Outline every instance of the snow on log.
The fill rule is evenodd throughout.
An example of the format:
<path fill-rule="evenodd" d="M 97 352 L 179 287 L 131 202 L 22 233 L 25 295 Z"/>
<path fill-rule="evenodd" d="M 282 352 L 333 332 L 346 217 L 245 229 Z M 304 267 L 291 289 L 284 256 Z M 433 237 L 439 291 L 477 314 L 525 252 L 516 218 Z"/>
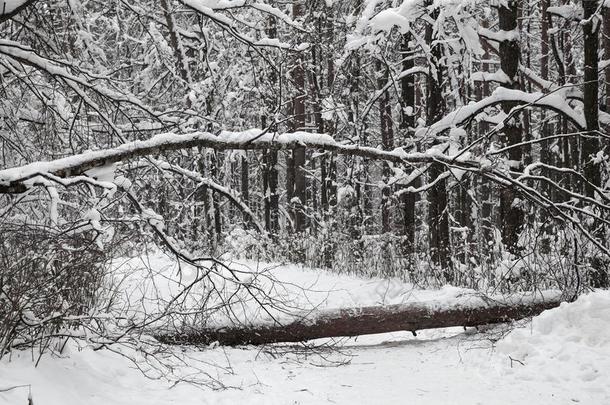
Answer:
<path fill-rule="evenodd" d="M 346 337 L 401 331 L 409 331 L 414 332 L 418 330 L 459 326 L 474 326 L 505 322 L 537 315 L 546 310 L 559 306 L 561 300 L 559 295 L 544 299 L 540 297 L 520 300 L 492 300 L 482 298 L 450 306 L 443 302 L 410 303 L 393 305 L 327 310 L 284 324 L 231 326 L 231 327 L 202 329 L 180 334 L 165 333 L 154 336 L 161 342 L 168 344 L 210 344 L 216 342 L 222 345 L 255 345 L 285 342 L 300 342 L 319 338 Z"/>

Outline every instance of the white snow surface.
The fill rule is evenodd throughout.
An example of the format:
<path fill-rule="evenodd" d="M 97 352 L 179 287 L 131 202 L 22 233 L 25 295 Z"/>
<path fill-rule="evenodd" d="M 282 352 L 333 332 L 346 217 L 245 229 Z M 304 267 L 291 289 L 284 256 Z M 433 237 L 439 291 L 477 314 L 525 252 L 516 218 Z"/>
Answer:
<path fill-rule="evenodd" d="M 223 262 L 234 272 L 218 267 L 211 276 L 215 286 L 222 290 L 224 302 L 231 302 L 230 311 L 221 310 L 211 313 L 206 320 L 208 325 L 225 326 L 233 323 L 258 324 L 273 323 L 275 319 L 286 323 L 306 315 L 309 319 L 318 311 L 346 308 L 399 304 L 415 302 L 424 303 L 432 307 L 449 306 L 459 303 L 463 305 L 480 303 L 480 297 L 475 291 L 447 285 L 439 290 L 422 290 L 396 279 L 365 279 L 347 275 L 340 275 L 318 269 L 313 271 L 294 264 L 265 264 L 244 260 L 235 261 L 227 260 Z M 175 260 L 161 253 L 156 253 L 144 258 L 118 259 L 115 283 L 121 284 L 125 299 L 129 299 L 134 316 L 140 313 L 152 314 L 161 313 L 166 309 L 165 303 L 187 286 L 191 285 L 203 272 L 191 266 L 183 264 L 179 267 Z M 207 305 L 211 307 L 220 303 L 220 298 L 214 293 L 208 298 L 209 282 L 197 282 L 190 292 L 190 299 L 184 300 L 181 309 L 186 313 L 198 308 L 203 297 L 208 297 Z M 251 289 L 261 301 L 269 302 L 269 296 L 278 305 L 269 305 L 263 311 L 243 285 L 259 287 Z M 193 322 L 199 324 L 200 320 L 186 317 L 179 322 L 188 330 Z M 203 267 L 211 267 L 211 262 L 202 262 Z M 165 323 L 159 322 L 156 327 L 165 327 Z M 235 282 L 235 274 L 239 280 Z"/>
<path fill-rule="evenodd" d="M 575 302 L 543 313 L 521 329 L 514 330 L 494 345 L 490 338 L 500 337 L 505 325 L 480 333 L 456 328 L 422 331 L 416 336 L 403 332 L 335 340 L 336 347 L 298 353 L 293 346 L 225 348 L 174 347 L 169 354 L 185 363 L 176 362 L 175 376 L 209 382 L 215 379 L 230 388 L 217 390 L 184 382 L 167 381 L 147 365 L 140 354 L 131 349 L 115 346 L 124 356 L 106 349 L 96 351 L 72 341 L 61 356 L 44 355 L 37 368 L 33 363 L 34 352 L 14 352 L 0 362 L 0 404 L 26 404 L 30 390 L 35 404 L 56 405 L 86 404 L 90 405 L 233 404 L 237 403 L 258 404 L 487 404 L 610 404 L 610 386 L 607 373 L 610 368 L 610 291 L 599 291 L 582 297 Z M 449 300 L 467 290 L 449 287 L 436 291 L 421 291 L 397 281 L 362 279 L 346 275 L 337 275 L 292 265 L 262 266 L 257 268 L 270 267 L 273 274 L 292 283 L 284 292 L 295 301 L 331 307 L 403 302 L 410 300 Z M 170 274 L 175 274 L 175 265 L 168 259 L 154 255 L 150 263 L 159 282 L 164 275 L 171 291 Z M 256 268 L 256 262 L 240 262 L 241 269 Z M 121 269 L 136 265 L 137 259 L 121 263 Z M 149 378 L 136 368 L 135 364 L 144 369 Z M 183 277 L 188 278 L 188 269 L 183 269 Z M 325 344 L 328 340 L 317 340 L 316 344 Z"/>
<path fill-rule="evenodd" d="M 579 297 L 574 303 L 562 303 L 560 307 L 546 311 L 534 319 L 527 327 L 514 330 L 498 344 L 498 352 L 521 362 L 523 365 L 513 362 L 515 378 L 528 380 L 541 378 L 556 386 L 568 384 L 584 392 L 606 396 L 606 402 L 584 402 L 588 403 L 610 403 L 609 391 L 610 387 L 610 291 L 600 291 Z M 544 374 L 540 375 L 542 369 Z"/>
<path fill-rule="evenodd" d="M 4 14 L 8 14 L 24 4 L 27 0 L 0 0 L 0 15 Z"/>
<path fill-rule="evenodd" d="M 396 279 L 385 279 L 377 278 L 365 279 L 344 274 L 340 275 L 319 269 L 314 270 L 291 264 L 272 264 L 243 260 L 233 261 L 228 259 L 223 262 L 227 267 L 213 267 L 211 262 L 200 262 L 204 268 L 212 268 L 213 272 L 205 280 L 197 281 L 204 271 L 185 264 L 178 265 L 173 259 L 159 252 L 143 258 L 121 259 L 117 261 L 116 282 L 125 300 L 124 307 L 129 307 L 132 315 L 139 320 L 140 313 L 150 316 L 167 312 L 166 303 L 186 288 L 190 290 L 188 299 L 180 300 L 180 312 L 188 314 L 184 316 L 177 315 L 170 320 L 154 322 L 154 328 L 169 328 L 173 332 L 178 322 L 185 332 L 201 326 L 202 317 L 189 315 L 201 308 L 205 299 L 207 308 L 220 308 L 206 313 L 205 320 L 208 327 L 222 327 L 236 324 L 272 324 L 276 321 L 287 323 L 299 319 L 314 320 L 317 314 L 342 308 L 349 308 L 418 303 L 432 309 L 477 306 L 488 304 L 490 299 L 473 290 L 455 287 L 448 285 L 436 290 L 422 290 Z M 534 297 L 527 294 L 518 294 L 510 297 L 491 297 L 498 300 L 514 300 L 523 301 Z M 553 298 L 560 292 L 554 291 L 543 291 L 544 298 Z M 223 293 L 210 292 L 211 285 Z M 267 303 L 263 309 L 259 302 Z"/>

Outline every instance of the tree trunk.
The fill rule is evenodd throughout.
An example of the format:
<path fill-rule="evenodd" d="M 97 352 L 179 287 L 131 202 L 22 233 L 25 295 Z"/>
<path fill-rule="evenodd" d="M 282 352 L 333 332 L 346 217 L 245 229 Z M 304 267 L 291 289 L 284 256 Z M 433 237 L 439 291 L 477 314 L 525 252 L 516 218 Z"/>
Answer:
<path fill-rule="evenodd" d="M 603 15 L 603 20 L 604 34 L 603 38 L 604 54 L 604 60 L 609 61 L 610 59 L 610 4 L 605 3 L 608 5 L 604 8 Z M 605 112 L 610 113 L 610 65 L 606 61 L 607 65 L 604 71 L 605 81 Z"/>
<path fill-rule="evenodd" d="M 216 342 L 222 345 L 257 345 L 284 342 L 301 342 L 320 338 L 345 337 L 402 331 L 410 331 L 414 333 L 418 330 L 459 326 L 474 326 L 505 322 L 537 315 L 545 310 L 557 307 L 560 303 L 559 297 L 548 300 L 532 300 L 528 302 L 504 302 L 480 299 L 474 304 L 467 302 L 449 307 L 440 302 L 402 304 L 386 306 L 351 308 L 321 311 L 313 314 L 307 313 L 307 317 L 282 325 L 253 325 L 235 326 L 217 329 L 208 329 L 204 328 L 181 334 L 159 334 L 155 337 L 164 344 L 189 344 L 206 345 Z"/>
<path fill-rule="evenodd" d="M 514 188 L 504 188 L 500 194 L 500 207 L 502 226 L 502 238 L 507 250 L 514 253 L 518 252 L 518 240 L 523 221 L 523 212 L 519 205 L 515 204 L 517 196 Z M 520 89 L 518 70 L 520 57 L 520 51 L 517 35 L 512 35 L 500 43 L 499 48 L 501 66 L 502 70 L 511 81 L 501 86 L 512 89 Z M 499 21 L 499 28 L 501 32 L 508 33 L 518 32 L 518 1 L 510 0 L 505 3 L 501 3 L 498 7 Z M 517 116 L 505 122 L 503 133 L 503 143 L 507 146 L 518 144 L 522 139 L 522 128 Z M 508 154 L 509 164 L 522 165 L 522 147 L 512 147 Z M 515 107 L 515 103 L 503 103 L 502 108 L 507 115 Z"/>
<path fill-rule="evenodd" d="M 277 189 L 278 185 L 278 172 L 277 168 L 278 160 L 278 152 L 275 150 L 264 150 L 263 155 L 264 167 L 263 174 L 264 196 L 265 228 L 272 238 L 277 238 L 279 230 L 279 198 Z M 268 25 L 266 32 L 268 37 L 272 39 L 277 37 L 277 29 L 275 19 L 269 18 Z M 277 84 L 277 74 L 272 70 L 269 75 L 269 80 L 273 89 Z M 261 119 L 261 125 L 263 129 L 267 128 L 267 119 L 264 115 Z M 269 130 L 277 131 L 275 125 Z M 269 109 L 270 110 L 275 107 L 272 104 Z"/>
<path fill-rule="evenodd" d="M 549 16 L 547 12 L 550 0 L 540 0 L 539 4 L 541 24 L 540 29 L 541 36 L 540 37 L 540 48 L 541 52 L 540 57 L 540 77 L 545 80 L 549 80 Z M 552 164 L 551 143 L 550 141 L 541 141 L 540 158 L 543 163 Z M 541 115 L 542 126 L 541 133 L 541 137 L 548 137 L 551 133 L 550 125 L 547 121 L 546 112 L 542 110 Z M 543 192 L 550 193 L 550 189 L 545 184 L 543 187 Z M 542 173 L 546 176 L 552 175 L 548 170 L 543 170 Z"/>
<path fill-rule="evenodd" d="M 222 238 L 222 221 L 220 205 L 218 193 L 212 189 L 211 194 L 213 211 L 214 221 L 214 232 L 215 236 L 214 245 L 214 250 L 215 252 L 218 245 Z M 210 174 L 213 181 L 218 181 L 218 177 L 219 157 L 217 151 L 213 151 L 211 155 Z"/>
<path fill-rule="evenodd" d="M 403 225 L 402 227 L 404 238 L 402 245 L 402 252 L 408 264 L 408 271 L 413 273 L 415 264 L 415 240 L 416 218 L 415 214 L 416 204 L 416 194 L 406 192 L 401 195 L 401 202 L 403 214 Z M 404 134 L 404 143 L 412 136 L 415 126 L 416 88 L 414 75 L 409 75 L 401 79 L 401 120 L 400 127 Z M 415 55 L 411 55 L 410 42 L 412 38 L 412 34 L 405 34 L 402 38 L 401 48 L 403 61 L 402 66 L 403 72 L 415 66 Z M 410 184 L 412 187 L 418 187 L 420 183 L 419 177 Z"/>
<path fill-rule="evenodd" d="M 595 198 L 594 186 L 601 187 L 601 173 L 599 164 L 594 163 L 594 158 L 600 149 L 599 138 L 599 87 L 600 87 L 598 66 L 599 32 L 600 23 L 591 17 L 597 12 L 598 0 L 583 0 L 584 18 L 585 23 L 582 24 L 584 37 L 584 82 L 583 107 L 586 124 L 586 135 L 582 142 L 582 150 L 581 154 L 585 177 L 588 181 L 584 188 L 587 196 Z M 601 257 L 590 257 L 592 270 L 591 277 L 591 285 L 596 288 L 608 288 L 610 282 L 607 264 L 603 263 Z M 605 240 L 604 228 L 600 221 L 595 221 L 593 233 L 598 240 Z"/>
<path fill-rule="evenodd" d="M 478 197 L 480 209 L 478 213 L 478 243 L 479 257 L 482 263 L 489 264 L 494 262 L 494 207 L 497 206 L 492 184 L 485 178 L 479 176 L 479 181 L 480 193 Z M 484 72 L 491 72 L 491 64 L 485 62 L 491 59 L 490 45 L 485 41 L 482 44 L 484 50 L 483 59 L 480 69 Z M 490 92 L 489 82 L 485 81 L 477 84 L 475 91 L 477 101 L 489 96 Z M 478 134 L 482 137 L 486 136 L 490 128 L 486 122 L 480 122 L 478 125 Z M 486 18 L 481 21 L 481 25 L 484 29 L 489 27 L 489 22 Z M 483 142 L 482 148 L 487 148 L 490 141 L 487 140 Z"/>
<path fill-rule="evenodd" d="M 449 220 L 448 215 L 446 181 L 442 179 L 432 186 L 428 194 L 429 209 L 430 246 L 432 263 L 441 269 L 447 282 L 452 282 L 451 262 L 449 256 Z M 430 125 L 442 118 L 444 111 L 444 102 L 442 92 L 442 68 L 440 61 L 442 54 L 441 44 L 436 43 L 431 49 L 432 64 L 434 68 L 427 77 L 427 100 L 426 104 L 427 110 L 427 125 Z M 428 171 L 430 183 L 434 181 L 444 172 L 444 167 L 437 163 L 432 163 Z M 433 26 L 429 23 L 426 27 L 425 39 L 428 44 L 433 44 Z M 438 15 L 438 9 L 433 12 L 434 20 Z"/>
<path fill-rule="evenodd" d="M 380 124 L 381 140 L 383 150 L 393 150 L 393 138 L 392 117 L 390 101 L 390 95 L 389 91 L 385 91 L 379 98 Z M 391 175 L 390 169 L 387 163 L 384 163 L 382 167 L 382 190 L 381 207 L 382 233 L 390 232 L 390 203 L 391 187 L 387 184 Z M 382 61 L 377 60 L 378 88 L 381 90 L 385 87 L 389 80 L 388 67 L 384 65 Z"/>
<path fill-rule="evenodd" d="M 306 200 L 306 180 L 305 171 L 306 155 L 305 148 L 297 147 L 292 152 L 292 164 L 294 183 L 292 198 L 296 204 L 289 203 L 293 206 L 293 216 L 295 232 L 303 232 L 306 227 L 306 219 L 304 211 Z M 295 131 L 301 131 L 305 129 L 306 116 L 305 115 L 305 100 L 307 92 L 305 85 L 305 75 L 302 55 L 298 55 L 293 72 L 293 78 L 296 89 L 296 94 L 293 100 L 293 127 Z M 302 14 L 303 3 L 298 2 L 293 3 L 293 18 L 298 19 Z"/>
<path fill-rule="evenodd" d="M 582 143 L 582 164 L 584 168 L 584 176 L 594 185 L 598 187 L 601 183 L 599 167 L 593 163 L 592 158 L 596 155 L 599 150 L 598 129 L 599 131 L 599 100 L 598 102 L 599 92 L 598 55 L 599 45 L 599 25 L 591 18 L 597 10 L 598 0 L 583 0 L 584 20 L 589 22 L 582 24 L 584 37 L 584 80 L 583 109 L 585 117 L 587 134 Z M 585 185 L 585 191 L 588 197 L 594 197 L 594 192 L 592 187 Z"/>
<path fill-rule="evenodd" d="M 188 65 L 188 61 L 184 53 L 184 49 L 180 40 L 180 38 L 177 32 L 178 28 L 176 25 L 174 17 L 170 8 L 170 0 L 160 0 L 161 7 L 162 7 L 169 33 L 171 43 L 176 61 L 176 67 L 180 77 L 186 84 L 190 84 L 192 82 Z M 190 99 L 186 96 L 186 101 L 190 108 Z"/>
<path fill-rule="evenodd" d="M 249 204 L 249 171 L 248 152 L 244 150 L 244 155 L 241 159 L 241 198 L 245 204 Z M 244 224 L 247 225 L 249 221 L 249 217 L 245 212 L 243 215 L 244 220 Z"/>

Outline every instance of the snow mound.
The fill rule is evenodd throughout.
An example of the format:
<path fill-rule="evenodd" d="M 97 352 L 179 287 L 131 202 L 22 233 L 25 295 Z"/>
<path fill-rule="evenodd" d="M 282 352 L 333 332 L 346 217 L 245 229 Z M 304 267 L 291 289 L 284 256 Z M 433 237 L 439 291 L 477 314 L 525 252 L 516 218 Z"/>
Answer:
<path fill-rule="evenodd" d="M 511 362 L 511 370 L 524 378 L 545 379 L 559 384 L 567 382 L 581 382 L 588 391 L 602 391 L 608 382 L 608 372 L 610 368 L 610 291 L 597 291 L 582 296 L 572 303 L 562 303 L 560 307 L 546 311 L 533 319 L 531 324 L 526 328 L 514 330 L 497 344 L 498 354 Z"/>

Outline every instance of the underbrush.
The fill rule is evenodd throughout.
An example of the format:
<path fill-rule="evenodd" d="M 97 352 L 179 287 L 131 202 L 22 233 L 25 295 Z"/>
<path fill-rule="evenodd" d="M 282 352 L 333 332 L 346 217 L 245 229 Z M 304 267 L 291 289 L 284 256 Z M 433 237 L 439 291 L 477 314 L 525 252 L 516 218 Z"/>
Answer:
<path fill-rule="evenodd" d="M 96 244 L 96 235 L 91 232 L 78 232 L 74 229 L 61 232 L 44 226 L 28 224 L 4 224 L 0 225 L 0 358 L 12 349 L 38 348 L 41 353 L 57 342 L 57 338 L 72 336 L 83 333 L 82 327 L 94 321 L 98 301 L 108 269 L 109 253 Z"/>
<path fill-rule="evenodd" d="M 347 274 L 363 277 L 396 278 L 422 288 L 438 288 L 447 284 L 495 293 L 505 293 L 551 289 L 560 289 L 571 297 L 588 290 L 596 281 L 596 262 L 601 256 L 588 240 L 564 229 L 556 229 L 553 234 L 540 234 L 540 229 L 531 229 L 521 234 L 519 253 L 508 252 L 498 241 L 483 245 L 460 235 L 451 239 L 451 251 L 456 252 L 450 259 L 450 267 L 442 269 L 433 263 L 425 237 L 416 238 L 417 244 L 415 249 L 408 251 L 404 246 L 404 236 L 390 234 L 365 235 L 355 240 L 339 232 L 327 232 L 320 235 L 302 234 L 284 234 L 274 240 L 262 238 L 254 232 L 236 228 L 226 238 L 220 250 L 226 255 L 237 258 L 270 262 L 299 263 L 312 268 L 324 268 L 340 274 Z"/>

